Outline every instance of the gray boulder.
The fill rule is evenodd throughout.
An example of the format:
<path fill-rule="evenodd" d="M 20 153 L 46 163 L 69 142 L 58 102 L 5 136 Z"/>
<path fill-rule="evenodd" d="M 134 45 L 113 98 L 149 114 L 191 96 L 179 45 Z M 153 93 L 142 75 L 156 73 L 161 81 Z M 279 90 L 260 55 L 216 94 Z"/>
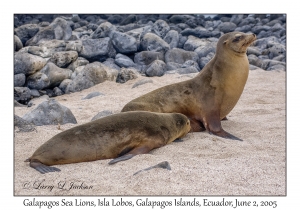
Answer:
<path fill-rule="evenodd" d="M 21 73 L 19 74 L 15 74 L 14 77 L 14 87 L 23 87 L 25 83 L 26 79 L 26 78 L 25 74 Z"/>
<path fill-rule="evenodd" d="M 139 74 L 136 70 L 137 69 L 131 68 L 121 68 L 120 72 L 119 70 L 118 76 L 116 82 L 119 83 L 124 83 L 128 81 L 129 80 L 130 80 L 138 78 Z"/>
<path fill-rule="evenodd" d="M 41 41 L 48 40 L 56 39 L 59 40 L 67 40 L 71 37 L 72 33 L 72 30 L 69 23 L 65 19 L 57 17 L 49 26 L 40 29 L 31 39 L 26 42 L 26 46 L 31 45 L 38 45 Z"/>
<path fill-rule="evenodd" d="M 115 58 L 115 62 L 118 66 L 127 68 L 130 67 L 134 67 L 137 65 L 133 62 L 132 58 L 131 60 L 128 56 L 118 53 L 120 54 L 117 54 Z"/>
<path fill-rule="evenodd" d="M 145 78 L 143 79 L 142 79 L 136 82 L 132 87 L 133 88 L 135 88 L 141 85 L 148 83 L 153 83 L 153 80 L 149 78 Z"/>
<path fill-rule="evenodd" d="M 27 104 L 28 102 L 31 98 L 31 93 L 29 88 L 27 87 L 14 87 L 14 99 L 18 102 L 19 102 L 23 104 Z"/>
<path fill-rule="evenodd" d="M 165 61 L 166 63 L 170 62 L 174 62 L 177 63 L 182 64 L 189 60 L 194 60 L 192 61 L 198 62 L 198 56 L 196 52 L 186 51 L 182 49 L 176 48 L 175 48 L 167 51 L 165 55 Z"/>
<path fill-rule="evenodd" d="M 90 39 L 82 40 L 82 49 L 79 53 L 79 57 L 83 57 L 90 61 L 90 60 L 94 61 L 99 60 L 104 60 L 108 57 L 113 57 L 117 54 L 116 53 L 115 49 L 114 49 L 110 38 L 108 37 L 104 38 L 96 39 Z"/>
<path fill-rule="evenodd" d="M 136 53 L 134 57 L 134 61 L 136 64 L 143 65 L 148 65 L 154 61 L 155 60 L 160 60 L 164 61 L 164 54 L 162 52 L 146 51 L 143 51 Z"/>
<path fill-rule="evenodd" d="M 111 68 L 113 68 L 117 70 L 118 70 L 122 69 L 116 64 L 114 59 L 112 58 L 107 58 L 109 59 L 105 59 L 107 60 L 103 62 L 103 64 Z"/>
<path fill-rule="evenodd" d="M 235 23 L 231 22 L 222 22 L 218 27 L 219 30 L 224 33 L 228 33 L 234 31 L 236 29 L 237 25 Z"/>
<path fill-rule="evenodd" d="M 73 71 L 75 71 L 76 68 L 87 65 L 89 62 L 88 60 L 82 57 L 78 57 L 77 59 L 70 64 L 67 68 Z"/>
<path fill-rule="evenodd" d="M 66 79 L 64 80 L 60 83 L 59 88 L 61 90 L 65 93 L 68 86 L 72 81 L 71 79 Z"/>
<path fill-rule="evenodd" d="M 65 93 L 75 92 L 83 90 L 91 87 L 95 85 L 103 82 L 107 80 L 110 81 L 116 81 L 116 79 L 118 75 L 118 70 L 109 67 L 99 62 L 92 62 L 94 63 L 87 64 L 82 71 L 82 72 L 77 75 L 68 85 L 65 90 Z"/>
<path fill-rule="evenodd" d="M 166 42 L 161 38 L 155 34 L 151 33 L 146 33 L 141 40 L 140 46 L 142 51 L 150 51 L 163 52 L 163 53 L 170 49 L 170 47 L 168 43 Z"/>
<path fill-rule="evenodd" d="M 44 68 L 40 70 L 40 73 L 44 74 L 48 77 L 49 81 L 49 85 L 46 87 L 50 87 L 49 88 L 58 86 L 64 79 L 68 79 L 71 77 L 72 71 L 68 69 L 59 68 L 59 67 L 54 64 L 50 62 L 44 67 Z"/>
<path fill-rule="evenodd" d="M 90 99 L 101 95 L 105 95 L 104 94 L 97 91 L 98 92 L 93 92 L 89 94 L 83 98 L 81 99 L 83 100 Z"/>
<path fill-rule="evenodd" d="M 31 123 L 38 126 L 47 125 L 55 125 L 59 124 L 62 125 L 67 123 L 71 123 L 75 124 L 77 123 L 76 119 L 72 113 L 70 109 L 62 105 L 53 99 L 48 100 L 50 101 L 45 101 L 40 104 L 34 109 L 23 116 L 23 119 L 30 123 Z"/>
<path fill-rule="evenodd" d="M 14 51 L 19 51 L 22 47 L 23 49 L 23 45 L 19 37 L 15 35 L 14 36 Z"/>
<path fill-rule="evenodd" d="M 123 33 L 115 31 L 114 33 L 113 31 L 111 38 L 113 45 L 117 52 L 126 54 L 131 53 L 137 52 L 137 42 L 135 38 L 131 36 L 126 34 L 127 33 Z"/>
<path fill-rule="evenodd" d="M 109 22 L 103 22 L 105 23 L 101 23 L 98 27 L 91 35 L 92 39 L 97 39 L 101 38 L 110 37 L 110 34 L 117 29 L 116 28 L 116 27 Z"/>
<path fill-rule="evenodd" d="M 46 64 L 47 61 L 44 59 L 38 56 L 32 55 L 28 53 L 16 52 L 14 58 L 14 74 L 17 74 L 22 73 L 26 75 L 29 75 L 34 73 L 38 71 L 43 68 Z"/>
<path fill-rule="evenodd" d="M 167 69 L 166 65 L 163 61 L 159 60 L 156 60 L 154 61 L 150 64 L 148 66 L 146 69 L 145 74 L 150 77 L 159 76 L 165 75 L 164 74 Z"/>
<path fill-rule="evenodd" d="M 36 72 L 36 73 L 27 77 L 27 79 L 26 83 L 28 88 L 32 89 L 41 90 L 49 86 L 50 85 L 50 81 L 46 74 L 40 72 Z"/>
<path fill-rule="evenodd" d="M 66 68 L 70 63 L 74 61 L 78 58 L 78 54 L 77 51 L 65 51 L 63 52 L 55 52 L 52 56 L 50 60 L 53 63 L 57 66 L 62 68 Z"/>
<path fill-rule="evenodd" d="M 193 51 L 197 48 L 200 47 L 204 47 L 210 43 L 212 42 L 206 39 L 201 39 L 191 35 L 189 37 L 188 35 L 188 39 L 185 43 L 183 47 L 184 50 L 189 51 Z"/>
<path fill-rule="evenodd" d="M 22 118 L 16 115 L 14 115 L 14 126 L 18 128 L 19 129 L 18 132 L 30 132 L 36 130 L 34 125 L 28 122 Z"/>
<path fill-rule="evenodd" d="M 179 33 L 177 31 L 173 30 L 169 30 L 165 37 L 164 36 L 164 41 L 165 41 L 169 44 L 170 48 L 171 49 L 176 48 L 178 47 L 179 37 Z"/>
<path fill-rule="evenodd" d="M 170 30 L 170 27 L 166 21 L 160 19 L 156 21 L 152 26 L 152 32 L 159 36 L 159 37 L 164 38 L 169 30 Z"/>
<path fill-rule="evenodd" d="M 40 27 L 36 24 L 25 24 L 20 26 L 14 30 L 16 35 L 20 38 L 21 41 L 23 46 L 24 46 L 26 42 L 30 39 L 38 32 Z"/>
<path fill-rule="evenodd" d="M 112 112 L 108 110 L 105 110 L 98 113 L 98 114 L 94 116 L 91 120 L 92 121 L 105 117 L 114 114 Z"/>

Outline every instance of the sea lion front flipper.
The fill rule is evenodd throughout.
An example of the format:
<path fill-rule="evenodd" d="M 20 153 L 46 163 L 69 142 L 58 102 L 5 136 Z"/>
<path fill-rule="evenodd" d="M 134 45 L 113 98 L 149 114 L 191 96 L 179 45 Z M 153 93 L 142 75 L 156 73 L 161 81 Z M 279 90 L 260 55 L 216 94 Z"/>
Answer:
<path fill-rule="evenodd" d="M 223 130 L 222 126 L 221 125 L 220 117 L 216 114 L 213 114 L 208 117 L 207 118 L 207 122 L 205 123 L 207 128 L 206 128 L 210 134 L 213 134 L 220 137 L 228 139 L 235 140 L 243 141 L 243 140 Z"/>
<path fill-rule="evenodd" d="M 143 145 L 144 146 L 137 147 L 133 149 L 126 154 L 116 158 L 112 160 L 108 163 L 110 165 L 116 163 L 120 161 L 122 161 L 130 159 L 136 155 L 141 154 L 145 154 L 149 152 L 152 148 L 151 148 L 147 146 Z"/>
<path fill-rule="evenodd" d="M 30 167 L 34 168 L 35 169 L 41 173 L 43 174 L 46 173 L 50 172 L 61 171 L 61 170 L 55 167 L 53 167 L 47 166 L 39 162 L 38 162 L 32 161 L 34 162 L 30 162 Z"/>

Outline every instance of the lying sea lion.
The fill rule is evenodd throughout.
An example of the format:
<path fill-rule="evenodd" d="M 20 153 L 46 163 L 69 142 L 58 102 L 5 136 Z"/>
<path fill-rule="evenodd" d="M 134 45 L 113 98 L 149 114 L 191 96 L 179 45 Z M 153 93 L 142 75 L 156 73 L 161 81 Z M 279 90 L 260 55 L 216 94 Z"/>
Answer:
<path fill-rule="evenodd" d="M 138 154 L 143 154 L 147 153 L 153 149 L 161 147 L 173 141 L 178 138 L 185 136 L 190 130 L 190 124 L 189 120 L 185 115 L 178 113 L 154 113 L 142 111 L 133 111 L 111 115 L 64 131 L 54 136 L 38 148 L 30 158 L 24 162 L 30 162 L 30 166 L 42 173 L 61 171 L 57 168 L 49 166 L 53 165 L 65 164 L 116 158 L 108 163 L 111 164 L 121 161 L 127 160 Z"/>
<path fill-rule="evenodd" d="M 197 132 L 207 130 L 208 132 L 224 138 L 238 140 L 242 140 L 223 130 L 220 121 L 225 118 L 228 113 L 233 109 L 242 93 L 249 74 L 249 62 L 246 54 L 247 48 L 256 38 L 256 34 L 247 34 L 240 32 L 232 32 L 222 35 L 218 41 L 215 55 L 203 69 L 199 72 L 197 76 L 192 79 L 186 81 L 165 86 L 141 96 L 127 103 L 122 110 L 122 112 L 141 110 L 154 112 L 167 113 L 181 113 L 187 116 L 191 122 L 191 132 Z"/>

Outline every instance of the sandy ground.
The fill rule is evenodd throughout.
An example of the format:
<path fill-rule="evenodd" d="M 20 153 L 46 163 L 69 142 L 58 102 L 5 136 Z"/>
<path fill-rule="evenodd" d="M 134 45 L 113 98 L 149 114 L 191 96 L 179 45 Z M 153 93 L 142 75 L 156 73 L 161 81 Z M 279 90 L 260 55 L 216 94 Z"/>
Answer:
<path fill-rule="evenodd" d="M 61 172 L 42 174 L 31 168 L 24 161 L 43 143 L 61 131 L 77 125 L 71 124 L 61 125 L 59 130 L 57 125 L 53 126 L 37 126 L 37 132 L 22 133 L 14 131 L 14 195 L 20 195 L 286 195 L 286 94 L 285 89 L 286 71 L 274 71 L 252 70 L 250 74 L 244 91 L 237 105 L 228 116 L 229 121 L 222 121 L 223 129 L 241 138 L 242 142 L 223 139 L 204 132 L 188 134 L 181 142 L 174 142 L 161 148 L 153 150 L 149 154 L 139 155 L 127 161 L 120 162 L 114 165 L 108 165 L 109 160 L 102 160 L 75 164 L 59 165 Z M 70 108 L 77 120 L 78 124 L 89 122 L 99 111 L 110 110 L 114 113 L 119 113 L 125 104 L 134 98 L 165 85 L 190 79 L 190 77 L 176 74 L 153 78 L 153 82 L 142 85 L 132 89 L 133 84 L 143 78 L 138 78 L 123 84 L 111 82 L 105 82 L 83 91 L 54 98 L 60 103 Z M 142 169 L 158 164 L 163 161 L 168 161 L 171 167 L 171 171 L 159 168 L 141 172 L 134 176 L 133 174 Z M 30 108 L 24 107 L 15 107 L 15 115 L 22 116 L 37 105 Z M 80 100 L 85 96 L 95 90 L 105 94 L 88 100 Z M 89 189 L 70 189 L 71 185 L 84 186 Z"/>

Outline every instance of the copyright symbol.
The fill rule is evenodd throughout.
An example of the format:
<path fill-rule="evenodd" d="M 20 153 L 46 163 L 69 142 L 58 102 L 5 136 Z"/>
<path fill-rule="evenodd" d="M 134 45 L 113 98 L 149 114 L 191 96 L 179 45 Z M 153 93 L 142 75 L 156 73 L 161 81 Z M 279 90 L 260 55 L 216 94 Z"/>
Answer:
<path fill-rule="evenodd" d="M 30 182 L 27 182 L 23 183 L 23 189 L 29 189 L 30 186 Z"/>

